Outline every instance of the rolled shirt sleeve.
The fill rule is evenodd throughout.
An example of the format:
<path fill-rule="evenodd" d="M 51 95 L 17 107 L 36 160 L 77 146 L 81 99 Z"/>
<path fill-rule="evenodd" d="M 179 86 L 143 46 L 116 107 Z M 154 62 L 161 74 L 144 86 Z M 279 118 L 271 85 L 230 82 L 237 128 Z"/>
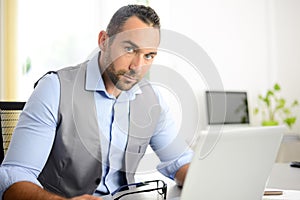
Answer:
<path fill-rule="evenodd" d="M 159 121 L 156 128 L 156 131 L 150 142 L 152 148 L 160 159 L 161 163 L 157 166 L 157 170 L 167 177 L 174 179 L 176 173 L 182 166 L 191 162 L 193 156 L 193 152 L 185 141 L 185 138 L 179 132 L 176 127 L 176 125 L 169 107 L 163 99 L 158 89 L 159 88 L 154 88 L 155 91 L 159 99 L 160 104 L 162 109 Z"/>
<path fill-rule="evenodd" d="M 57 117 L 60 91 L 59 81 L 57 75 L 51 74 L 52 75 L 47 75 L 42 79 L 39 82 L 25 106 L 19 118 L 19 120 L 12 136 L 9 148 L 0 168 L 0 197 L 2 200 L 2 195 L 10 185 L 20 181 L 28 181 L 41 186 L 37 178 L 44 166 L 50 153 L 54 140 L 57 121 Z"/>
<path fill-rule="evenodd" d="M 180 155 L 178 159 L 172 162 L 163 162 L 159 164 L 157 168 L 159 172 L 166 176 L 167 177 L 171 178 L 173 181 L 175 178 L 176 172 L 184 165 L 190 163 L 193 156 L 193 151 L 191 150 L 189 150 Z"/>
<path fill-rule="evenodd" d="M 5 164 L 0 167 L 0 192 L 1 200 L 3 195 L 3 194 L 6 190 L 8 187 L 17 182 L 24 181 L 26 181 L 34 183 L 42 187 L 42 186 L 37 179 L 39 172 L 38 170 L 31 169 L 23 167 L 16 166 L 10 165 L 5 165 Z"/>

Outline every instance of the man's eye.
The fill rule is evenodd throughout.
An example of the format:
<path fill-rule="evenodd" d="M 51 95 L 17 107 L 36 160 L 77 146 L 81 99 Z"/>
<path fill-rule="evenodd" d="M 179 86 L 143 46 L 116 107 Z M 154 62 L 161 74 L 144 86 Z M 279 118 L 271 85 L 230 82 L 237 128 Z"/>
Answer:
<path fill-rule="evenodd" d="M 152 54 L 146 54 L 145 57 L 146 60 L 150 60 L 154 58 L 154 55 Z"/>
<path fill-rule="evenodd" d="M 130 47 L 125 47 L 125 51 L 128 53 L 133 53 L 134 52 L 134 48 Z"/>

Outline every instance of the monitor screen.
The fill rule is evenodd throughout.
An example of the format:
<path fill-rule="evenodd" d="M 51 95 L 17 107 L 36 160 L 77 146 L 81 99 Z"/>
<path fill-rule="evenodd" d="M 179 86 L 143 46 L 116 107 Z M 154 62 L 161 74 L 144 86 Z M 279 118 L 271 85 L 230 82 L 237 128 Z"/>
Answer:
<path fill-rule="evenodd" d="M 212 125 L 213 124 L 249 124 L 249 116 L 247 96 L 247 92 L 233 91 L 206 91 L 207 114 L 208 118 L 208 124 Z"/>

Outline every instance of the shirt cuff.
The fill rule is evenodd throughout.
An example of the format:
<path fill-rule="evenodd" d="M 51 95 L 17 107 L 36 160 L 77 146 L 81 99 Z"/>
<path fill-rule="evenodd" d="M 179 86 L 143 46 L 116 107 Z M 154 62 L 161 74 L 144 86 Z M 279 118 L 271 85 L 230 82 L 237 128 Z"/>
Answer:
<path fill-rule="evenodd" d="M 0 168 L 0 199 L 4 198 L 3 197 L 3 193 L 13 184 L 17 182 L 24 181 L 32 182 L 32 183 L 36 184 L 41 187 L 43 187 L 42 186 L 38 180 L 37 181 L 36 171 L 32 169 L 30 169 L 14 166 L 3 166 L 3 164 Z"/>
<path fill-rule="evenodd" d="M 168 177 L 173 180 L 174 180 L 176 172 L 184 165 L 190 163 L 192 159 L 193 155 L 193 151 L 192 150 L 188 150 L 176 160 L 171 162 L 163 162 L 158 165 L 157 168 L 158 171 L 167 177 Z"/>

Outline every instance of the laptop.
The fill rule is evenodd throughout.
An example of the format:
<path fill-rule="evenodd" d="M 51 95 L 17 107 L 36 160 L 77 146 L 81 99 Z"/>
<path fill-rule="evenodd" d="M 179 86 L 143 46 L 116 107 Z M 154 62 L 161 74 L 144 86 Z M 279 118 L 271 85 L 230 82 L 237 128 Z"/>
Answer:
<path fill-rule="evenodd" d="M 283 126 L 268 127 L 244 127 L 233 129 L 212 128 L 202 132 L 193 157 L 182 191 L 180 199 L 185 200 L 203 199 L 204 200 L 219 200 L 223 199 L 238 200 L 261 200 L 263 195 L 266 184 L 273 165 L 275 161 L 282 138 L 283 134 L 287 129 Z"/>

